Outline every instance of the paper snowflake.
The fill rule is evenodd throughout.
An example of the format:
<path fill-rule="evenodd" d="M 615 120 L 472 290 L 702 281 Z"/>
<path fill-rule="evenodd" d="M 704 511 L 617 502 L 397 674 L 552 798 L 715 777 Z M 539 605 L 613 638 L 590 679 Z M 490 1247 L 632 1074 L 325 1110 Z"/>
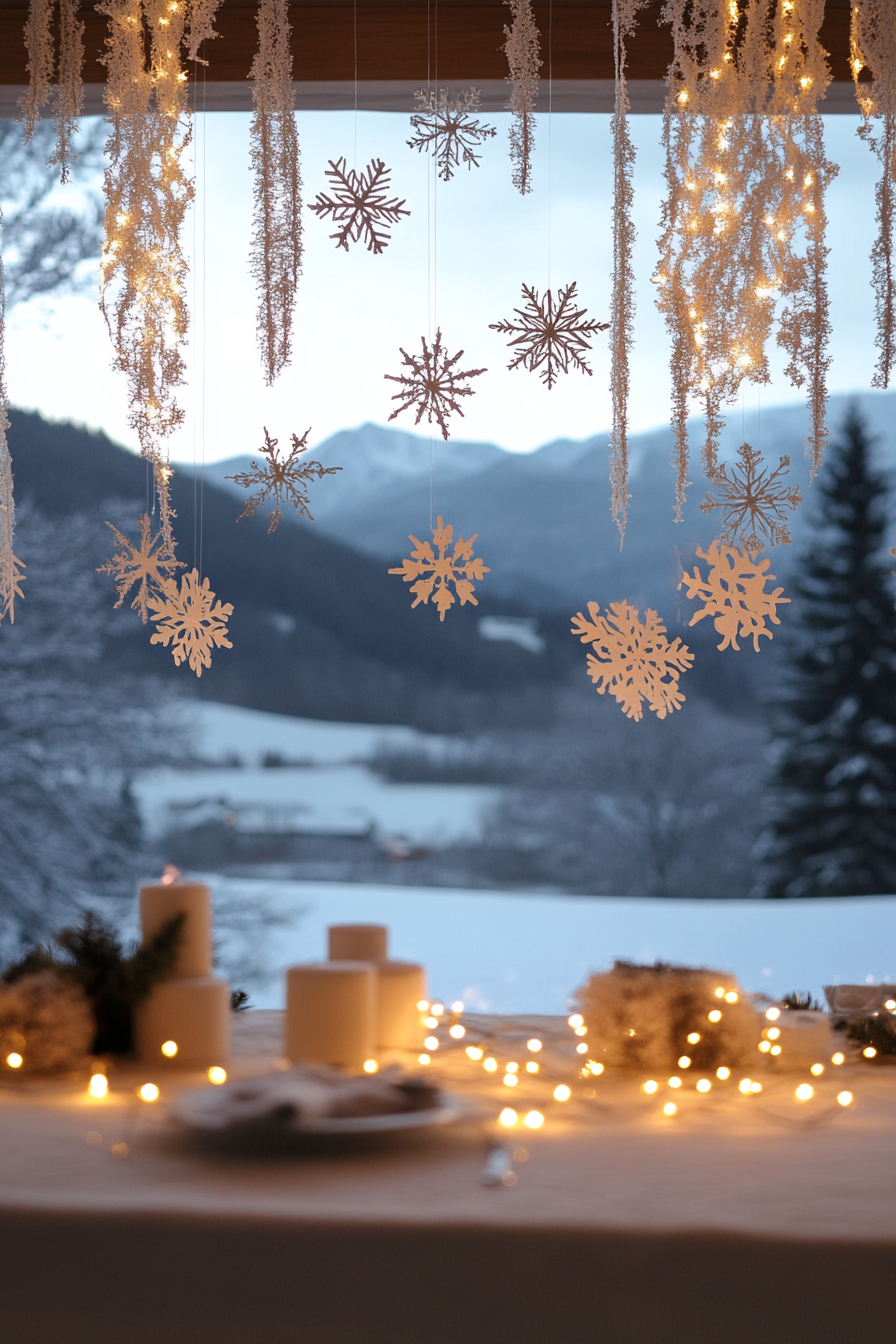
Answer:
<path fill-rule="evenodd" d="M 786 455 L 780 458 L 779 467 L 773 472 L 761 469 L 762 454 L 745 442 L 738 450 L 740 468 L 721 465 L 709 478 L 718 495 L 709 492 L 699 508 L 708 515 L 718 508 L 723 510 L 722 523 L 723 529 L 718 541 L 754 554 L 762 551 L 766 545 L 791 544 L 788 515 L 800 504 L 801 496 L 798 485 L 787 486 L 779 478 L 789 468 L 790 460 Z"/>
<path fill-rule="evenodd" d="M 24 596 L 21 585 L 26 579 L 23 571 L 27 566 L 10 551 L 8 557 L 0 566 L 0 620 L 7 617 L 12 625 L 15 619 L 15 598 L 22 600 Z"/>
<path fill-rule="evenodd" d="M 265 426 L 265 444 L 260 450 L 266 458 L 262 465 L 251 459 L 249 472 L 226 477 L 245 489 L 259 488 L 247 501 L 243 512 L 237 520 L 253 516 L 257 509 L 272 500 L 275 506 L 269 517 L 269 533 L 275 532 L 282 516 L 281 506 L 291 504 L 298 517 L 306 516 L 313 521 L 306 481 L 341 471 L 341 467 L 325 467 L 317 460 L 297 461 L 298 455 L 306 450 L 310 427 L 301 438 L 293 433 L 291 450 L 286 458 L 281 459 L 277 451 L 278 439 L 272 439 Z"/>
<path fill-rule="evenodd" d="M 402 575 L 405 582 L 413 582 L 411 590 L 416 596 L 411 609 L 422 603 L 427 605 L 431 596 L 442 620 L 456 599 L 448 584 L 453 583 L 459 603 L 479 605 L 474 595 L 474 581 L 479 582 L 489 570 L 480 558 L 474 558 L 472 552 L 478 533 L 467 539 L 457 538 L 452 554 L 448 554 L 453 538 L 453 526 L 444 526 L 442 516 L 437 517 L 437 527 L 433 529 L 433 543 L 439 552 L 437 556 L 428 541 L 421 541 L 411 533 L 410 538 L 415 547 L 410 558 L 404 558 L 401 567 L 389 569 L 388 573 Z"/>
<path fill-rule="evenodd" d="M 470 168 L 480 165 L 477 152 L 483 140 L 496 136 L 495 128 L 481 123 L 470 115 L 479 108 L 480 92 L 472 87 L 468 93 L 459 93 L 455 99 L 449 99 L 447 89 L 428 92 L 419 89 L 415 94 L 419 109 L 411 118 L 411 125 L 416 134 L 407 143 L 409 147 L 433 154 L 437 164 L 439 177 L 446 182 L 452 178 L 454 169 L 464 163 Z"/>
<path fill-rule="evenodd" d="M 691 667 L 693 656 L 677 637 L 671 644 L 666 637 L 666 629 L 654 610 L 648 609 L 642 623 L 638 609 L 624 601 L 610 604 L 607 616 L 599 616 L 599 604 L 588 602 L 589 621 L 580 611 L 573 619 L 572 633 L 584 643 L 591 643 L 596 655 L 588 654 L 588 674 L 601 695 L 608 690 L 619 703 L 628 717 L 640 721 L 643 716 L 643 701 L 661 719 L 682 705 L 685 698 L 679 689 L 679 673 Z"/>
<path fill-rule="evenodd" d="M 454 367 L 465 352 L 461 350 L 449 359 L 442 344 L 441 330 L 437 330 L 434 344 L 429 348 L 425 339 L 421 337 L 422 355 L 416 358 L 400 348 L 404 363 L 412 372 L 408 375 L 383 375 L 386 379 L 400 383 L 403 389 L 391 399 L 402 402 L 389 417 L 390 422 L 402 412 L 417 406 L 415 424 L 419 424 L 425 413 L 429 424 L 435 420 L 439 425 L 444 439 L 449 437 L 446 420 L 453 411 L 463 415 L 457 398 L 473 395 L 473 389 L 462 385 L 463 381 L 485 373 L 486 369 L 458 371 Z"/>
<path fill-rule="evenodd" d="M 781 596 L 784 590 L 781 586 L 770 593 L 765 592 L 765 583 L 774 580 L 775 576 L 766 572 L 771 562 L 767 558 L 754 562 L 749 555 L 723 543 L 714 542 L 707 552 L 698 546 L 696 555 L 707 561 L 710 567 L 706 581 L 696 564 L 693 575 L 685 573 L 678 587 L 686 586 L 688 599 L 700 598 L 706 605 L 688 622 L 691 627 L 706 616 L 713 616 L 716 631 L 724 637 L 718 649 L 732 648 L 739 651 L 737 636 L 752 637 L 755 651 L 759 651 L 759 637 L 764 635 L 771 640 L 773 633 L 765 625 L 766 617 L 777 625 L 780 621 L 776 614 L 777 606 L 791 600 Z"/>
<path fill-rule="evenodd" d="M 131 603 L 132 609 L 139 611 L 143 622 L 147 622 L 149 597 L 154 588 L 158 590 L 166 579 L 174 577 L 177 569 L 185 568 L 184 563 L 176 560 L 161 530 L 153 536 L 149 516 L 144 514 L 139 517 L 140 543 L 135 545 L 112 524 L 107 523 L 121 549 L 96 572 L 113 575 L 118 593 L 115 609 L 120 608 L 132 588 L 137 584 L 137 590 Z"/>
<path fill-rule="evenodd" d="M 326 176 L 331 179 L 333 194 L 320 193 L 309 208 L 320 217 L 331 215 L 334 222 L 342 227 L 329 237 L 348 252 L 349 242 L 366 241 L 367 250 L 381 254 L 390 240 L 389 227 L 399 222 L 400 216 L 409 216 L 410 211 L 402 208 L 406 201 L 395 198 L 387 199 L 390 174 L 383 161 L 375 159 L 359 174 L 354 169 L 346 172 L 346 160 L 342 157 L 336 162 L 330 161 Z"/>
<path fill-rule="evenodd" d="M 559 372 L 568 373 L 570 365 L 591 376 L 592 372 L 583 355 L 590 350 L 590 337 L 608 328 L 609 324 L 585 319 L 587 310 L 575 308 L 576 281 L 559 290 L 555 309 L 552 291 L 547 290 L 542 300 L 533 287 L 522 285 L 522 293 L 527 301 L 525 308 L 513 310 L 521 320 L 517 323 L 507 321 L 489 325 L 491 329 L 512 336 L 508 347 L 519 352 L 507 368 L 512 370 L 521 366 L 532 372 L 542 368 L 541 379 L 551 390 Z"/>
<path fill-rule="evenodd" d="M 176 666 L 187 660 L 190 668 L 201 678 L 203 668 L 211 667 L 212 647 L 233 647 L 228 638 L 227 620 L 233 614 L 233 605 L 215 602 L 215 593 L 210 591 L 208 577 L 200 582 L 198 571 L 194 569 L 181 577 L 180 589 L 174 579 L 163 580 L 159 595 L 151 594 L 147 600 L 158 628 L 151 637 L 150 644 L 171 645 Z"/>

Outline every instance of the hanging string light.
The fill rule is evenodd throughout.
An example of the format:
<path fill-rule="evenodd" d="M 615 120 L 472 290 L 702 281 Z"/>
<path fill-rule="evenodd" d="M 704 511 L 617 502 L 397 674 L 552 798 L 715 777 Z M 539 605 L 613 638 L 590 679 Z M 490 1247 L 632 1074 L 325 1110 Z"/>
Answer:
<path fill-rule="evenodd" d="M 53 84 L 56 67 L 53 27 L 55 0 L 31 0 L 24 35 L 28 52 L 29 86 L 19 101 L 25 124 L 25 144 L 30 142 L 44 105 L 52 101 L 56 134 L 56 145 L 48 163 L 59 167 L 62 182 L 68 182 L 75 155 L 72 146 L 77 119 L 81 112 L 84 94 L 82 72 L 84 54 L 83 41 L 84 26 L 78 19 L 78 0 L 59 0 L 59 56 L 57 81 Z"/>
<path fill-rule="evenodd" d="M 880 159 L 882 171 L 876 187 L 876 219 L 878 230 L 871 254 L 873 287 L 875 292 L 877 330 L 875 343 L 880 353 L 872 386 L 886 390 L 896 359 L 896 305 L 893 256 L 896 248 L 896 9 L 891 0 L 853 0 L 851 22 L 851 65 L 863 121 L 858 133 Z M 870 71 L 871 81 L 859 82 L 862 69 Z"/>
<path fill-rule="evenodd" d="M 270 385 L 290 362 L 293 314 L 302 258 L 301 185 L 299 143 L 294 114 L 294 94 L 287 0 L 261 0 L 257 17 L 259 44 L 249 77 L 254 80 L 253 97 L 255 109 L 250 129 L 255 201 L 250 266 L 258 294 L 257 331 L 266 384 Z"/>
<path fill-rule="evenodd" d="M 14 507 L 12 465 L 5 431 L 9 428 L 5 367 L 5 297 L 2 255 L 0 255 L 0 622 L 5 617 L 14 622 L 14 602 L 16 597 L 22 598 L 21 582 L 25 579 L 21 571 L 24 567 L 13 553 L 14 531 Z"/>
<path fill-rule="evenodd" d="M 664 206 L 659 265 L 654 276 L 658 307 L 665 315 L 672 345 L 673 417 L 678 472 L 676 513 L 680 518 L 688 473 L 687 415 L 691 398 L 701 402 L 705 418 L 704 469 L 711 478 L 715 473 L 723 407 L 735 400 L 744 381 L 770 382 L 767 350 L 778 300 L 782 303 L 776 340 L 789 359 L 786 371 L 793 385 L 806 386 L 812 426 L 806 445 L 816 471 L 826 438 L 829 311 L 826 284 L 825 191 L 837 170 L 825 157 L 818 104 L 831 78 L 818 36 L 824 0 L 776 0 L 770 5 L 743 6 L 736 0 L 667 0 L 662 17 L 672 25 L 675 53 L 670 72 L 663 131 L 668 192 Z"/>
<path fill-rule="evenodd" d="M 523 196 L 532 190 L 532 158 L 536 120 L 534 110 L 538 90 L 540 61 L 540 37 L 530 0 L 504 0 L 511 10 L 512 24 L 504 27 L 505 43 L 504 50 L 508 60 L 508 81 L 512 87 L 505 107 L 514 115 L 510 133 L 510 151 L 513 184 Z"/>
<path fill-rule="evenodd" d="M 612 123 L 614 190 L 613 236 L 614 254 L 613 287 L 610 342 L 612 355 L 611 387 L 613 407 L 612 455 L 611 459 L 612 513 L 623 539 L 627 522 L 628 482 L 628 402 L 630 386 L 629 354 L 632 342 L 635 301 L 632 253 L 636 234 L 631 215 L 633 200 L 632 176 L 635 154 L 628 128 L 629 103 L 625 73 L 626 61 L 626 42 L 634 30 L 637 12 L 647 0 L 613 0 L 614 61 L 615 65 L 615 108 Z"/>
<path fill-rule="evenodd" d="M 183 160 L 192 138 L 187 109 L 187 77 L 179 58 L 189 9 L 185 0 L 103 0 L 98 8 L 110 18 L 110 33 L 107 39 L 105 100 L 111 126 L 105 182 L 105 241 L 101 261 L 100 306 L 116 350 L 114 366 L 126 375 L 129 397 L 129 422 L 137 434 L 143 454 L 157 464 L 163 460 L 162 444 L 183 422 L 184 413 L 175 400 L 174 389 L 183 383 L 183 352 L 188 326 L 185 291 L 187 266 L 181 243 L 182 222 L 195 190 Z"/>

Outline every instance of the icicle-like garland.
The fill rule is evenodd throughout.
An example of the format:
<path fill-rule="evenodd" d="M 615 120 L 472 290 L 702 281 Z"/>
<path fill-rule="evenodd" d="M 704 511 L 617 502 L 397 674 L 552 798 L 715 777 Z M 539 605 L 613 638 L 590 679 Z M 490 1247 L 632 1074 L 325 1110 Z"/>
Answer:
<path fill-rule="evenodd" d="M 8 419 L 8 403 L 5 374 L 5 297 L 2 255 L 0 255 L 0 623 L 5 616 L 14 623 L 14 603 L 16 597 L 22 598 L 21 583 L 25 576 L 20 572 L 24 567 L 14 554 L 14 506 L 12 464 L 6 434 L 10 423 Z M 0 215 L 0 237 L 2 237 L 2 215 Z"/>
<path fill-rule="evenodd" d="M 102 256 L 100 305 L 117 352 L 114 366 L 126 375 L 129 394 L 129 422 L 137 434 L 143 454 L 157 463 L 162 457 L 162 442 L 182 424 L 184 413 L 175 400 L 174 389 L 183 382 L 183 351 L 188 325 L 185 291 L 187 267 L 180 240 L 185 212 L 195 192 L 183 160 L 192 135 L 187 110 L 187 74 L 181 69 L 180 52 L 188 9 L 182 0 L 103 0 L 97 7 L 110 17 L 110 35 L 107 40 L 105 99 L 112 130 L 106 146 L 109 161 L 105 176 L 105 243 Z M 145 58 L 144 36 L 149 33 L 149 63 Z"/>
<path fill-rule="evenodd" d="M 539 80 L 538 71 L 542 63 L 539 57 L 540 37 L 530 0 L 504 0 L 511 10 L 512 22 L 510 27 L 504 26 L 505 43 L 504 50 L 508 60 L 509 73 L 507 79 L 512 88 L 505 107 L 514 114 L 510 132 L 510 154 L 513 184 L 523 195 L 532 191 L 532 157 L 536 122 L 534 112 Z"/>
<path fill-rule="evenodd" d="M 672 343 L 673 413 L 678 471 L 677 517 L 684 501 L 688 466 L 686 420 L 690 398 L 701 400 L 705 417 L 704 469 L 710 477 L 715 473 L 723 407 L 736 399 L 743 381 L 769 382 L 767 347 L 778 297 L 784 300 L 777 340 L 789 357 L 787 373 L 794 384 L 807 386 L 813 428 L 806 443 L 816 471 L 826 437 L 829 316 L 827 300 L 824 193 L 837 170 L 825 157 L 817 104 L 831 78 L 818 38 L 824 0 L 774 0 L 770 6 L 752 5 L 744 13 L 730 0 L 667 0 L 662 17 L 672 25 L 675 47 L 664 120 L 667 192 L 660 243 L 661 261 L 654 276 L 658 307 L 665 315 Z"/>
<path fill-rule="evenodd" d="M 253 99 L 255 107 L 250 130 L 252 167 L 255 173 L 253 227 L 250 267 L 258 291 L 257 331 L 266 383 L 270 386 L 290 361 L 293 315 L 302 259 L 301 184 L 298 135 L 294 115 L 294 93 L 287 0 L 261 0 L 257 17 L 259 46 L 248 77 L 254 80 Z"/>
<path fill-rule="evenodd" d="M 43 107 L 49 100 L 53 102 L 57 144 L 48 163 L 59 167 L 62 183 L 69 180 L 71 166 L 75 158 L 72 143 L 83 102 L 83 24 L 77 19 L 77 0 L 59 0 L 59 66 L 57 84 L 52 83 L 56 65 L 53 28 L 54 0 L 31 0 L 25 28 L 25 42 L 29 55 L 29 87 L 19 101 L 25 124 L 25 144 L 30 142 Z"/>
<path fill-rule="evenodd" d="M 876 219 L 878 230 L 871 254 L 877 325 L 876 345 L 880 353 L 872 386 L 886 390 L 896 361 L 896 295 L 894 291 L 894 254 L 896 250 L 896 5 L 893 0 L 852 0 L 851 65 L 863 121 L 858 133 L 880 159 L 882 170 L 876 189 Z M 867 68 L 872 76 L 871 82 L 858 82 L 862 68 Z"/>
<path fill-rule="evenodd" d="M 615 108 L 612 123 L 614 182 L 613 240 L 614 248 L 613 290 L 611 318 L 611 384 L 613 407 L 610 478 L 612 489 L 612 513 L 623 541 L 627 522 L 628 484 L 628 403 L 630 387 L 629 355 L 632 342 L 635 301 L 632 255 L 636 234 L 631 215 L 633 200 L 632 176 L 635 154 L 628 127 L 629 104 L 625 74 L 626 58 L 625 42 L 634 30 L 637 12 L 647 0 L 613 0 L 614 61 L 615 65 Z"/>

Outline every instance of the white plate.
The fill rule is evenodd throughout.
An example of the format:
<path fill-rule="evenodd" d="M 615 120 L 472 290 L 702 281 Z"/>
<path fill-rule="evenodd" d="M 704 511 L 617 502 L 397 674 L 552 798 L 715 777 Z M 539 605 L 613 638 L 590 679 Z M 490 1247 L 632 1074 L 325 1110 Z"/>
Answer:
<path fill-rule="evenodd" d="M 360 1117 L 317 1119 L 292 1127 L 260 1118 L 255 1121 L 229 1125 L 218 1112 L 220 1094 L 213 1088 L 204 1088 L 178 1097 L 169 1108 L 172 1118 L 189 1128 L 220 1133 L 234 1132 L 275 1133 L 280 1136 L 369 1134 L 408 1130 L 454 1122 L 464 1113 L 466 1106 L 461 1099 L 443 1093 L 439 1105 L 422 1110 Z"/>

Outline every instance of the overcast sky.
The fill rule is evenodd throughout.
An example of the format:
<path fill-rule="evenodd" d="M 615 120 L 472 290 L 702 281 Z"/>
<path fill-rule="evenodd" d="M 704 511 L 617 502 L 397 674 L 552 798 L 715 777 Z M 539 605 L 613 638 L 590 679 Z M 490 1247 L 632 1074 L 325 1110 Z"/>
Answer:
<path fill-rule="evenodd" d="M 611 263 L 611 176 L 609 116 L 560 114 L 539 117 L 534 193 L 523 199 L 511 187 L 506 114 L 488 116 L 499 135 L 485 144 L 480 169 L 462 170 L 428 197 L 428 160 L 408 148 L 409 120 L 400 114 L 358 114 L 357 167 L 381 156 L 393 170 L 393 186 L 411 210 L 379 258 L 355 247 L 348 255 L 328 239 L 332 228 L 306 210 L 304 272 L 297 301 L 293 363 L 271 390 L 264 386 L 255 340 L 255 300 L 247 263 L 252 207 L 247 114 L 219 113 L 196 119 L 197 207 L 187 225 L 186 244 L 195 261 L 190 282 L 191 330 L 188 383 L 180 392 L 187 422 L 171 444 L 172 459 L 213 461 L 258 448 L 264 424 L 281 439 L 310 427 L 312 445 L 341 428 L 388 420 L 394 387 L 383 375 L 400 371 L 399 346 L 415 351 L 431 320 L 440 325 L 451 354 L 464 349 L 463 367 L 486 367 L 452 429 L 453 437 L 491 441 L 525 452 L 555 437 L 583 438 L 610 424 L 609 366 L 606 335 L 594 339 L 593 378 L 570 373 L 549 393 L 531 373 L 507 371 L 506 341 L 488 325 L 513 314 L 523 281 L 541 289 L 577 281 L 581 302 L 598 321 L 608 319 Z M 104 429 L 119 442 L 136 445 L 128 423 L 124 379 L 110 370 L 111 348 L 93 300 L 70 298 L 20 307 L 10 315 L 7 351 L 11 403 Z M 831 389 L 843 391 L 868 387 L 874 363 L 873 296 L 869 286 L 876 160 L 855 136 L 857 118 L 827 117 L 827 152 L 842 168 L 830 194 L 830 276 L 834 332 Z M 654 310 L 651 285 L 662 185 L 659 117 L 632 118 L 638 153 L 635 208 L 639 294 L 631 406 L 632 430 L 653 428 L 668 419 L 667 345 L 663 323 Z M 327 159 L 355 158 L 353 113 L 298 113 L 306 205 L 324 187 Z M 802 399 L 779 374 L 762 396 L 764 406 Z M 429 266 L 437 277 L 435 311 L 428 310 Z M 413 430 L 413 415 L 403 414 L 394 425 Z M 749 390 L 745 409 L 755 409 L 757 392 Z"/>

